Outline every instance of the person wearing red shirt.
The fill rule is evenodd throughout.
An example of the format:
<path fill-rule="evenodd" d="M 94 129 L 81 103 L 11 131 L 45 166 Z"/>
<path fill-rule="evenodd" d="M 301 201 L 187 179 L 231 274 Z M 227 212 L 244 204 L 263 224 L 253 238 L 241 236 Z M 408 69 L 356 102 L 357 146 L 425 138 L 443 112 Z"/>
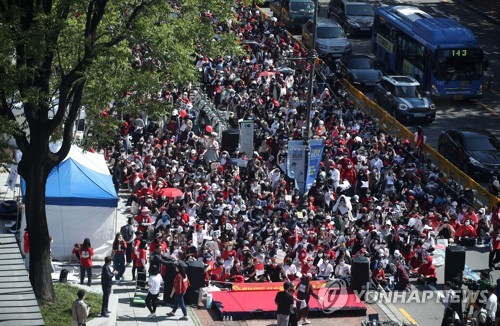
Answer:
<path fill-rule="evenodd" d="M 419 276 L 417 280 L 421 282 L 434 283 L 437 281 L 436 273 L 436 269 L 434 265 L 433 264 L 433 257 L 429 255 L 426 258 L 417 271 L 417 272 Z"/>
<path fill-rule="evenodd" d="M 494 269 L 496 263 L 497 264 L 500 260 L 500 225 L 498 225 L 491 235 L 490 251 L 489 256 L 489 267 L 490 269 Z"/>
<path fill-rule="evenodd" d="M 186 292 L 190 285 L 190 283 L 184 268 L 181 264 L 176 267 L 177 274 L 174 279 L 174 282 L 171 294 L 170 295 L 171 299 L 175 294 L 174 303 L 171 313 L 167 313 L 167 317 L 174 317 L 179 305 L 181 309 L 184 316 L 179 319 L 181 320 L 188 320 L 186 306 L 184 302 L 184 296 Z"/>
<path fill-rule="evenodd" d="M 310 258 L 307 258 L 307 263 L 303 263 L 301 269 L 301 274 L 303 275 L 307 275 L 305 274 L 309 273 L 313 274 L 314 271 L 313 262 L 314 259 L 312 257 L 308 257 Z"/>
<path fill-rule="evenodd" d="M 459 243 L 465 246 L 470 246 L 475 244 L 475 239 L 477 236 L 475 228 L 471 225 L 470 224 L 470 220 L 466 220 L 464 224 L 459 227 L 455 234 L 455 236 Z"/>
<path fill-rule="evenodd" d="M 29 236 L 28 229 L 26 228 L 25 227 L 24 232 L 25 230 L 23 238 L 24 244 L 23 250 L 25 258 L 25 267 L 27 271 L 29 271 L 30 261 L 30 255 Z"/>
<path fill-rule="evenodd" d="M 383 267 L 383 265 L 379 260 L 377 268 L 375 268 L 372 272 L 372 282 L 380 289 L 388 290 L 388 280 L 385 276 L 385 273 Z"/>
<path fill-rule="evenodd" d="M 88 282 L 87 284 L 90 288 L 92 280 L 92 265 L 93 267 L 92 256 L 94 255 L 94 251 L 91 245 L 89 238 L 85 238 L 82 244 L 74 248 L 72 252 L 78 251 L 80 258 L 80 284 L 82 285 L 84 284 L 85 272 L 88 276 Z"/>
<path fill-rule="evenodd" d="M 137 271 L 137 286 L 141 288 L 144 288 L 146 283 L 146 273 L 145 268 L 147 261 L 147 252 L 146 250 L 147 242 L 143 240 L 140 244 L 137 252 L 136 257 L 134 260 L 134 266 L 136 267 Z"/>
<path fill-rule="evenodd" d="M 157 232 L 155 241 L 151 242 L 149 248 L 150 254 L 152 254 L 155 250 L 157 246 L 160 246 L 161 248 L 161 252 L 160 252 L 162 255 L 167 252 L 168 248 L 168 247 L 167 243 L 163 240 L 163 235 L 162 233 L 158 233 Z"/>
<path fill-rule="evenodd" d="M 228 244 L 225 250 L 224 249 L 221 255 L 221 257 L 225 262 L 229 257 L 233 256 L 236 260 L 237 256 L 237 252 L 234 249 L 232 245 L 233 244 Z"/>
<path fill-rule="evenodd" d="M 137 231 L 136 230 L 135 235 L 136 236 L 131 244 L 132 246 L 131 258 L 133 263 L 132 264 L 132 281 L 136 281 L 136 271 L 135 260 L 137 259 L 137 255 L 140 243 L 142 242 L 142 238 L 143 234 L 141 231 Z"/>
<path fill-rule="evenodd" d="M 140 214 L 136 215 L 134 219 L 137 223 L 138 227 L 137 226 L 139 232 L 140 231 L 144 234 L 146 233 L 152 224 L 152 218 L 149 214 L 150 210 L 148 207 L 145 207 L 141 209 Z"/>

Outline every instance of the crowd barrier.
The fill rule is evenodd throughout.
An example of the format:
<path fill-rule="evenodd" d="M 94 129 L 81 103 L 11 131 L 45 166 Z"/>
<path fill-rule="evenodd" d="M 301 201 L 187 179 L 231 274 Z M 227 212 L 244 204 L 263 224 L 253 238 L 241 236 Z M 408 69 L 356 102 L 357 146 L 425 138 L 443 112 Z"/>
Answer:
<path fill-rule="evenodd" d="M 426 159 L 430 159 L 446 176 L 462 186 L 465 189 L 470 188 L 474 193 L 473 206 L 488 207 L 489 212 L 493 211 L 500 199 L 492 194 L 445 158 L 437 151 L 429 145 L 424 144 L 423 153 Z M 379 124 L 380 128 L 388 134 L 395 137 L 402 138 L 406 138 L 413 142 L 414 134 L 400 123 L 385 110 L 380 107 L 348 82 L 344 80 L 342 84 L 345 90 L 351 95 L 357 106 L 372 117 Z M 327 77 L 322 72 L 326 71 L 328 66 L 323 60 L 317 59 L 315 69 L 318 76 L 328 88 Z M 257 7 L 261 14 L 262 19 L 267 20 L 268 16 L 261 8 Z M 289 33 L 290 37 L 294 37 Z M 329 93 L 334 94 L 334 92 Z"/>

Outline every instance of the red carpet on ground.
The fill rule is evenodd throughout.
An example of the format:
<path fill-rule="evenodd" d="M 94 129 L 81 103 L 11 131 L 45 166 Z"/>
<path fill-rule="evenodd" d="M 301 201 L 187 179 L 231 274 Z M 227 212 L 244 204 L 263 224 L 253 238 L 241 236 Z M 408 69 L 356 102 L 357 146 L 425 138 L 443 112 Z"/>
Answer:
<path fill-rule="evenodd" d="M 278 290 L 257 290 L 255 291 L 232 291 L 212 292 L 213 304 L 213 308 L 218 312 L 221 319 L 225 317 L 235 320 L 264 319 L 262 318 L 275 318 L 276 306 L 274 300 Z M 366 314 L 366 307 L 350 288 L 337 292 L 324 288 L 314 290 L 318 295 L 324 299 L 323 303 L 318 302 L 315 298 L 311 297 L 309 304 L 310 310 L 312 315 L 321 316 L 362 316 Z"/>

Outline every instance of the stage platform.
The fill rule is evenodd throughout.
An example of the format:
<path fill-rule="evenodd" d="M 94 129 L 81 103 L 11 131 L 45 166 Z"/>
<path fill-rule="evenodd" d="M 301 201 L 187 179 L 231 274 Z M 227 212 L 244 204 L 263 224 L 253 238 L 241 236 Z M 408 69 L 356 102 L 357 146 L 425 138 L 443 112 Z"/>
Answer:
<path fill-rule="evenodd" d="M 220 320 L 228 319 L 233 320 L 272 319 L 276 319 L 276 305 L 274 301 L 277 292 L 281 290 L 280 287 L 283 283 L 260 283 L 258 284 L 239 284 L 240 290 L 212 292 L 212 308 L 217 314 Z M 346 317 L 365 316 L 367 309 L 365 305 L 350 288 L 343 289 L 343 291 L 322 287 L 325 282 L 313 284 L 316 293 L 325 300 L 323 302 L 319 302 L 312 296 L 309 302 L 310 316 L 317 317 L 337 317 L 341 316 Z"/>

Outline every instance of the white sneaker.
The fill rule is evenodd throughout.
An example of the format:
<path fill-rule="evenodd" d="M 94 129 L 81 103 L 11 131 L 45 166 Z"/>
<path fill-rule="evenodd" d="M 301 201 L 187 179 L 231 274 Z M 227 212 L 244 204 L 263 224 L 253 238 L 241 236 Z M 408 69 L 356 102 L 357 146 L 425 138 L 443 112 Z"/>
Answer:
<path fill-rule="evenodd" d="M 148 315 L 148 319 L 149 317 L 151 319 L 156 317 L 156 314 L 154 313 L 152 313 Z"/>
<path fill-rule="evenodd" d="M 311 322 L 310 321 L 306 319 L 307 320 L 304 320 L 302 324 L 304 325 L 311 324 Z"/>

